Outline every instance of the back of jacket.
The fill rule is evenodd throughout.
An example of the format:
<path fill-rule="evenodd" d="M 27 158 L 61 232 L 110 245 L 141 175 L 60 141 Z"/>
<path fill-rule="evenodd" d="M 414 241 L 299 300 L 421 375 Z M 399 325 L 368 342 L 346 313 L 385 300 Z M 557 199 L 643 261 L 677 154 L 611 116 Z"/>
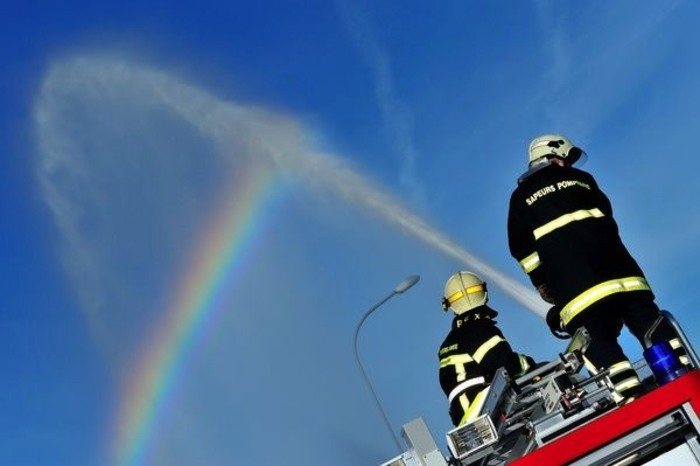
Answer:
<path fill-rule="evenodd" d="M 621 241 L 610 203 L 591 175 L 579 169 L 552 164 L 531 174 L 521 182 L 511 196 L 508 220 L 509 245 L 511 254 L 521 265 L 535 286 L 546 283 L 557 305 L 564 306 L 582 293 L 604 282 L 619 280 L 629 277 L 640 277 L 644 281 L 642 272 Z"/>
<path fill-rule="evenodd" d="M 453 319 L 451 330 L 441 345 L 438 356 L 440 360 L 439 382 L 450 403 L 450 415 L 455 426 L 471 420 L 477 415 L 483 401 L 482 398 L 496 371 L 503 366 L 514 377 L 523 373 L 535 364 L 531 357 L 514 353 L 494 320 L 498 313 L 485 304 Z"/>

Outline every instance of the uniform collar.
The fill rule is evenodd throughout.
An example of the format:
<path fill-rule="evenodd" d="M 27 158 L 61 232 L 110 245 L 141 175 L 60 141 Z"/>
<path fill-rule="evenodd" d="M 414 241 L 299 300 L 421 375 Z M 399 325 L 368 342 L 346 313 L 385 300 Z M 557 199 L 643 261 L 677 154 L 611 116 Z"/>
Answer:
<path fill-rule="evenodd" d="M 529 169 L 518 178 L 517 183 L 519 185 L 525 181 L 528 178 L 536 173 L 548 168 L 554 167 L 557 169 L 565 168 L 567 167 L 562 167 L 550 161 L 548 163 L 546 162 L 538 164 Z"/>
<path fill-rule="evenodd" d="M 471 310 L 463 314 L 454 317 L 452 324 L 452 329 L 463 327 L 467 324 L 485 321 L 492 321 L 499 313 L 486 305 L 482 305 Z"/>

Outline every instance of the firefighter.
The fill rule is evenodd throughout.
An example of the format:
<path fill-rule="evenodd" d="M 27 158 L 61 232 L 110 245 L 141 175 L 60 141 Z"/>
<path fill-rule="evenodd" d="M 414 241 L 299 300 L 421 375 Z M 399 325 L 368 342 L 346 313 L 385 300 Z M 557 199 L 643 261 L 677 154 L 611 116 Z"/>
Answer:
<path fill-rule="evenodd" d="M 494 320 L 498 313 L 487 305 L 488 297 L 486 283 L 474 273 L 461 271 L 450 276 L 445 285 L 442 306 L 444 311 L 451 309 L 454 314 L 451 330 L 440 347 L 439 352 L 440 367 L 439 372 L 440 385 L 448 399 L 450 418 L 456 427 L 476 418 L 484 401 L 487 389 L 497 369 L 504 367 L 513 378 L 520 376 L 535 366 L 533 358 L 513 352 Z"/>
<path fill-rule="evenodd" d="M 510 200 L 508 219 L 508 238 L 511 255 L 518 261 L 544 300 L 553 305 L 547 316 L 547 322 L 554 335 L 572 335 L 577 328 L 584 326 L 593 338 L 586 355 L 591 372 L 609 368 L 611 380 L 621 400 L 631 400 L 643 391 L 637 375 L 617 340 L 623 325 L 644 345 L 644 336 L 661 315 L 655 297 L 641 269 L 621 241 L 609 200 L 589 173 L 573 167 L 576 162 L 585 159 L 586 153 L 561 134 L 547 134 L 534 139 L 529 145 L 529 170 L 521 176 Z M 652 334 L 652 343 L 668 339 L 686 366 L 688 358 L 671 326 L 663 321 Z"/>

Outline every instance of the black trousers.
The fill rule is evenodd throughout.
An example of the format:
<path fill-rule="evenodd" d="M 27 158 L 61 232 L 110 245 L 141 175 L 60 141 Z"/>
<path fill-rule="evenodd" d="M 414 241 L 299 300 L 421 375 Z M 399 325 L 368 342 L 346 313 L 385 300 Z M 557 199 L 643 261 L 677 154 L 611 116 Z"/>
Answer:
<path fill-rule="evenodd" d="M 582 325 L 587 329 L 592 339 L 591 343 L 585 354 L 586 358 L 599 370 L 618 366 L 629 361 L 618 341 L 623 325 L 636 337 L 642 347 L 645 348 L 645 335 L 653 327 L 657 320 L 661 316 L 659 307 L 655 304 L 653 296 L 649 293 L 626 292 L 610 296 L 601 300 L 575 318 L 567 327 L 571 334 Z M 664 340 L 669 341 L 677 337 L 675 331 L 664 319 L 650 336 L 651 344 Z M 631 368 L 622 370 L 611 376 L 611 381 L 616 385 L 637 375 Z M 624 396 L 637 396 L 642 386 L 632 386 L 619 390 Z"/>

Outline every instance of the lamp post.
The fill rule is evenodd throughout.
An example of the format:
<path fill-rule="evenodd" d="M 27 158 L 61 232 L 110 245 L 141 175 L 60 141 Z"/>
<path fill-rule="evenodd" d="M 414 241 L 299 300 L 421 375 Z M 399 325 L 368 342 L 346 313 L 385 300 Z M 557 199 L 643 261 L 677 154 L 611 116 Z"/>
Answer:
<path fill-rule="evenodd" d="M 360 359 L 358 349 L 358 339 L 360 328 L 369 315 L 394 296 L 403 293 L 417 283 L 420 278 L 417 274 L 408 277 L 398 284 L 391 293 L 374 305 L 364 313 L 357 326 L 355 331 L 354 344 L 355 355 L 358 366 L 367 385 L 382 416 L 384 422 L 391 435 L 399 453 L 403 451 L 399 441 L 379 400 L 365 371 Z"/>

